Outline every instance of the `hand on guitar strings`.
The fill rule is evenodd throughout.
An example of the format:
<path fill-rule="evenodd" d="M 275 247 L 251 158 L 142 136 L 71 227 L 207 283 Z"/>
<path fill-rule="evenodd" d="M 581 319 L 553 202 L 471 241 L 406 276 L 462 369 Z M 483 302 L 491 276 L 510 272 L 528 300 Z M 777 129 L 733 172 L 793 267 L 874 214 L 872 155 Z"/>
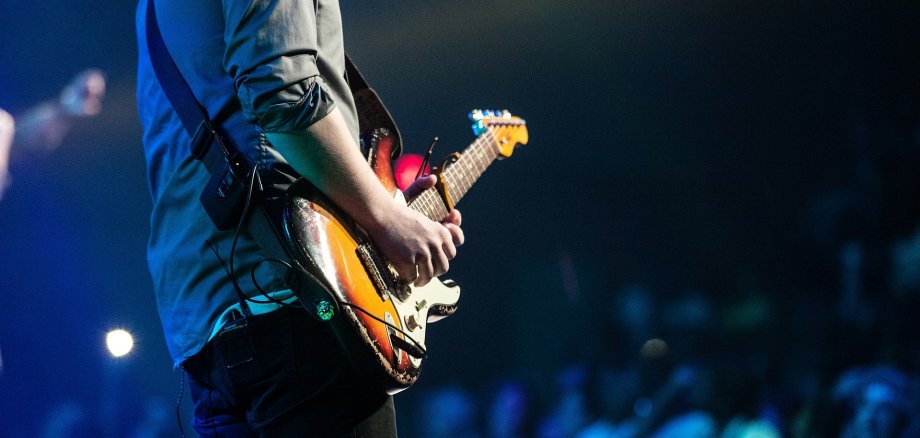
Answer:
<path fill-rule="evenodd" d="M 462 219 L 459 210 L 454 210 L 440 223 L 432 221 L 420 213 L 408 208 L 401 208 L 401 213 L 404 217 L 391 223 L 390 229 L 378 235 L 372 236 L 387 258 L 402 278 L 420 287 L 425 285 L 433 278 L 447 272 L 449 268 L 449 261 L 456 256 L 458 246 L 464 243 L 464 235 L 460 226 Z M 436 176 L 428 175 L 418 179 L 404 191 L 405 199 L 410 200 L 422 192 L 434 186 L 437 180 Z M 399 236 L 409 236 L 408 241 L 399 238 Z"/>
<path fill-rule="evenodd" d="M 452 236 L 452 241 L 457 248 L 462 245 L 465 237 L 461 228 L 462 217 L 459 210 L 454 209 L 450 211 L 448 215 L 441 223 L 448 229 Z M 404 191 L 404 196 L 407 201 L 410 201 L 427 189 L 434 187 L 438 178 L 434 175 L 426 175 L 417 179 L 408 187 Z"/>

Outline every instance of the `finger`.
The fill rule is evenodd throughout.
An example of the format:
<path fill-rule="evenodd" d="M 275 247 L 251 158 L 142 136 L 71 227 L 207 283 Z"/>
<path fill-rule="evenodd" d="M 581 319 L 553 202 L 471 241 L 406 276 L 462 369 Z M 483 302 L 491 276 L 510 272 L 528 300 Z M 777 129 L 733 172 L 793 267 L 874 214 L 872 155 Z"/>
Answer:
<path fill-rule="evenodd" d="M 442 250 L 448 260 L 451 260 L 455 258 L 457 254 L 457 250 L 453 242 L 448 240 L 442 245 Z"/>
<path fill-rule="evenodd" d="M 408 187 L 403 192 L 405 197 L 408 201 L 414 198 L 424 191 L 434 186 L 437 181 L 437 177 L 434 175 L 427 175 L 417 179 Z"/>
<path fill-rule="evenodd" d="M 462 217 L 459 210 L 454 209 L 450 211 L 448 215 L 443 219 L 442 223 L 451 223 L 460 226 L 462 221 Z"/>
<path fill-rule="evenodd" d="M 403 264 L 399 266 L 394 266 L 396 269 L 400 279 L 406 283 L 410 283 L 416 281 L 418 277 L 418 272 L 417 265 L 413 264 Z"/>
<path fill-rule="evenodd" d="M 429 282 L 434 275 L 434 269 L 431 258 L 427 258 L 424 262 L 418 264 L 418 272 L 419 274 L 414 283 L 415 285 L 419 287 L 423 286 Z"/>
<path fill-rule="evenodd" d="M 453 241 L 453 234 L 450 230 L 449 226 L 445 225 L 441 233 L 442 242 L 441 247 L 439 253 L 443 254 L 446 258 L 446 260 L 450 260 L 454 258 L 457 254 L 457 250 L 455 245 Z M 456 227 L 454 225 L 450 224 L 448 224 L 452 227 Z"/>
<path fill-rule="evenodd" d="M 443 251 L 436 251 L 433 255 L 434 269 L 432 277 L 436 277 L 445 273 L 449 270 L 449 260 L 447 254 Z"/>
<path fill-rule="evenodd" d="M 460 227 L 453 224 L 446 224 L 444 225 L 450 233 L 452 242 L 455 247 L 462 246 L 465 240 L 465 235 L 463 231 Z"/>

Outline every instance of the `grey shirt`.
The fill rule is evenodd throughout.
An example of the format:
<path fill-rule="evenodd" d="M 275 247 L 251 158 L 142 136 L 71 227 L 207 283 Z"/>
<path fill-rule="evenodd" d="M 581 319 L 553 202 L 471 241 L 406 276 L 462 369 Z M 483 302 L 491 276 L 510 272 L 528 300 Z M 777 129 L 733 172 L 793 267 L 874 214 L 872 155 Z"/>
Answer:
<path fill-rule="evenodd" d="M 163 38 L 179 70 L 212 120 L 221 125 L 236 147 L 263 166 L 284 160 L 265 139 L 264 132 L 291 132 L 305 129 L 338 106 L 358 144 L 357 115 L 345 76 L 341 18 L 337 0 L 316 0 L 312 2 L 293 0 L 208 0 L 202 1 L 156 0 L 157 16 Z M 199 196 L 209 177 L 206 168 L 189 155 L 189 138 L 154 76 L 146 46 L 145 15 L 148 1 L 140 0 L 136 17 L 139 47 L 137 97 L 153 207 L 147 257 L 169 350 L 176 366 L 202 348 L 223 310 L 238 302 L 227 273 L 215 251 L 228 263 L 234 232 L 218 232 L 200 205 Z M 242 290 L 253 296 L 256 290 L 248 274 L 261 257 L 254 241 L 245 233 L 241 234 L 234 253 L 234 264 Z M 281 270 L 267 262 L 256 270 L 258 285 L 267 290 L 284 289 Z"/>

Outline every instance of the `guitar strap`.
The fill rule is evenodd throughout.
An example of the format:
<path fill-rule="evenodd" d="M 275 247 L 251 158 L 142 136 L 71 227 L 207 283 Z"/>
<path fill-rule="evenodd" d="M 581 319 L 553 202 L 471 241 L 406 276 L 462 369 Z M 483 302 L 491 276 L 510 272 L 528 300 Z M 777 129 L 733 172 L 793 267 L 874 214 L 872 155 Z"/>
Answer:
<path fill-rule="evenodd" d="M 247 231 L 254 237 L 268 257 L 287 261 L 292 258 L 284 242 L 280 219 L 282 199 L 286 190 L 298 177 L 275 169 L 259 169 L 246 154 L 240 152 L 223 132 L 220 125 L 210 119 L 177 68 L 165 45 L 157 23 L 154 0 L 148 0 L 146 15 L 146 39 L 153 69 L 163 91 L 191 139 L 190 154 L 203 163 L 212 176 L 201 197 L 203 206 L 218 229 L 228 230 L 245 221 Z M 402 149 L 401 138 L 396 124 L 376 92 L 371 87 L 346 53 L 346 78 L 355 100 L 361 133 L 366 134 L 377 128 L 386 128 L 394 139 L 393 159 L 398 157 Z M 240 303 L 245 315 L 250 316 L 245 297 L 240 296 Z M 302 271 L 325 288 L 329 288 L 308 272 Z M 266 184 L 272 186 L 273 190 L 263 190 Z M 250 195 L 253 205 L 246 209 Z M 257 182 L 251 187 L 250 182 Z"/>

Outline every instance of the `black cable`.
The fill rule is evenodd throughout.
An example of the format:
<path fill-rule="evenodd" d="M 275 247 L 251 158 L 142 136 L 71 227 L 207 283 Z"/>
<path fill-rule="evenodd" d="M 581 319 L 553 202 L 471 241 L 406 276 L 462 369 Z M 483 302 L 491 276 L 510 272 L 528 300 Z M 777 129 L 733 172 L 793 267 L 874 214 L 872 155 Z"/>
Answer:
<path fill-rule="evenodd" d="M 319 280 L 316 276 L 298 264 L 296 267 L 297 271 L 304 274 L 308 277 L 316 284 L 320 286 L 325 294 L 329 297 L 332 302 L 336 304 L 336 312 L 341 312 L 341 306 L 346 306 L 357 310 L 403 335 L 408 341 L 415 345 L 422 353 L 423 358 L 427 356 L 427 349 L 402 329 L 378 317 L 367 310 L 357 305 L 340 300 L 328 289 L 326 285 Z M 300 303 L 309 314 L 310 312 L 304 303 Z M 311 314 L 311 316 L 316 316 Z"/>
<path fill-rule="evenodd" d="M 273 258 L 269 259 L 262 259 L 256 262 L 250 271 L 250 278 L 260 294 L 266 297 L 268 301 L 258 300 L 247 296 L 243 293 L 236 277 L 233 263 L 236 245 L 245 213 L 248 210 L 257 173 L 254 170 L 254 175 L 250 183 L 249 191 L 247 195 L 247 201 L 244 208 L 242 217 L 236 228 L 233 244 L 231 248 L 230 261 L 229 266 L 220 255 L 215 245 L 208 239 L 206 242 L 218 260 L 230 279 L 233 286 L 242 300 L 258 304 L 264 304 L 273 303 L 281 305 L 289 305 L 289 304 L 269 296 L 259 284 L 255 277 L 255 271 L 260 264 L 267 262 L 273 262 L 282 264 L 291 269 L 291 265 L 285 261 Z"/>
<path fill-rule="evenodd" d="M 251 316 L 251 312 L 246 303 L 247 297 L 243 292 L 236 277 L 234 262 L 235 256 L 235 251 L 243 224 L 250 207 L 254 186 L 258 173 L 258 163 L 251 171 L 251 176 L 249 184 L 245 203 L 239 220 L 236 227 L 230 251 L 229 262 L 229 267 L 230 279 L 233 286 L 240 298 L 241 309 L 246 317 Z"/>
<path fill-rule="evenodd" d="M 402 334 L 406 339 L 422 352 L 422 358 L 427 358 L 427 349 L 403 330 L 388 322 L 380 318 L 359 306 L 351 303 L 344 302 L 340 302 L 340 304 L 360 311 L 375 320 Z"/>
<path fill-rule="evenodd" d="M 430 162 L 431 154 L 432 156 L 433 149 L 438 140 L 438 137 L 434 137 L 432 140 L 420 166 L 414 179 L 419 179 L 425 171 L 425 167 L 426 168 Z"/>
<path fill-rule="evenodd" d="M 269 258 L 267 259 L 261 259 L 254 264 L 250 271 L 250 277 L 254 285 L 261 295 L 268 299 L 264 301 L 255 299 L 251 297 L 247 297 L 247 301 L 258 304 L 265 304 L 274 303 L 283 306 L 293 305 L 292 303 L 288 303 L 270 296 L 259 284 L 255 276 L 255 271 L 260 264 L 268 262 L 273 262 L 281 264 L 285 266 L 289 269 L 293 267 L 288 263 L 282 260 L 273 258 Z"/>

